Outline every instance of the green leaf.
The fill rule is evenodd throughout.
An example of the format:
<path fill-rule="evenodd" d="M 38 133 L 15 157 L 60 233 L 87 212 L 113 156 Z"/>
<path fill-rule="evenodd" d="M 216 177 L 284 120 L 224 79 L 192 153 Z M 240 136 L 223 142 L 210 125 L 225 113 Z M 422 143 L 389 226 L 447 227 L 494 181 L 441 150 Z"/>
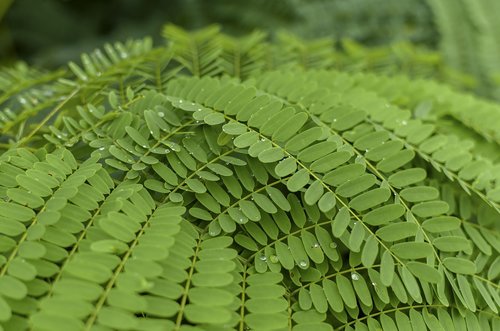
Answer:
<path fill-rule="evenodd" d="M 243 200 L 239 202 L 240 209 L 247 218 L 255 222 L 260 220 L 261 219 L 261 215 L 258 208 L 257 207 L 254 203 L 250 201 Z"/>
<path fill-rule="evenodd" d="M 318 202 L 318 206 L 321 211 L 325 213 L 331 210 L 335 207 L 336 203 L 336 199 L 334 193 L 330 192 L 326 192 L 320 199 Z"/>
<path fill-rule="evenodd" d="M 31 323 L 42 329 L 58 331 L 62 331 L 64 330 L 71 331 L 75 331 L 82 330 L 84 327 L 83 323 L 80 320 L 66 316 L 57 315 L 38 312 L 38 313 L 33 314 L 30 318 Z"/>
<path fill-rule="evenodd" d="M 369 235 L 363 248 L 361 256 L 361 261 L 364 266 L 368 268 L 372 266 L 373 266 L 374 263 L 378 255 L 379 249 L 378 242 L 376 238 L 372 235 Z"/>
<path fill-rule="evenodd" d="M 273 133 L 272 138 L 273 141 L 281 142 L 285 142 L 297 133 L 302 127 L 306 122 L 309 116 L 305 112 L 301 112 L 296 114 L 290 118 L 285 122 Z"/>
<path fill-rule="evenodd" d="M 446 252 L 455 252 L 462 251 L 466 252 L 472 249 L 469 239 L 468 241 L 465 237 L 457 236 L 443 236 L 433 240 L 432 244 L 441 251 Z"/>
<path fill-rule="evenodd" d="M 405 242 L 403 243 L 398 243 L 391 246 L 391 251 L 399 257 L 405 259 L 414 259 L 423 258 L 432 255 L 432 247 L 430 244 L 422 242 Z"/>
<path fill-rule="evenodd" d="M 388 200 L 391 194 L 390 190 L 386 188 L 377 188 L 370 191 L 361 194 L 350 201 L 349 206 L 357 211 L 363 211 L 374 207 Z"/>
<path fill-rule="evenodd" d="M 125 130 L 130 137 L 140 146 L 144 148 L 148 148 L 150 147 L 149 144 L 147 137 L 144 137 L 139 131 L 132 127 L 126 125 Z"/>
<path fill-rule="evenodd" d="M 461 221 L 457 217 L 451 216 L 440 216 L 425 220 L 422 224 L 422 226 L 425 230 L 429 232 L 436 233 L 451 231 L 458 229 L 460 227 Z"/>
<path fill-rule="evenodd" d="M 328 279 L 324 278 L 322 283 L 324 292 L 328 302 L 333 311 L 338 313 L 343 311 L 344 309 L 343 301 L 342 301 L 340 293 L 336 284 L 336 283 Z"/>
<path fill-rule="evenodd" d="M 287 245 L 286 245 L 278 240 L 275 244 L 276 253 L 279 261 L 283 266 L 285 269 L 290 270 L 294 268 L 295 264 L 294 259 Z"/>
<path fill-rule="evenodd" d="M 386 250 L 382 255 L 381 261 L 380 272 L 380 277 L 383 285 L 385 286 L 389 286 L 392 284 L 394 276 L 394 268 L 395 266 L 394 261 L 390 252 L 390 251 Z"/>
<path fill-rule="evenodd" d="M 421 168 L 412 168 L 403 170 L 389 176 L 388 180 L 389 184 L 398 188 L 405 187 L 423 181 L 426 177 L 426 171 Z"/>
<path fill-rule="evenodd" d="M 333 152 L 337 148 L 337 144 L 332 141 L 324 141 L 312 145 L 302 150 L 296 157 L 302 162 L 312 162 L 321 158 Z"/>
<path fill-rule="evenodd" d="M 225 122 L 225 118 L 223 114 L 215 112 L 213 112 L 203 117 L 203 121 L 207 124 L 212 126 L 215 125 L 221 124 Z"/>
<path fill-rule="evenodd" d="M 474 263 L 468 260 L 463 258 L 453 257 L 447 257 L 442 260 L 445 267 L 449 270 L 456 273 L 463 274 L 475 274 L 476 272 L 476 267 Z"/>
<path fill-rule="evenodd" d="M 288 151 L 292 153 L 297 153 L 308 146 L 315 141 L 320 139 L 323 134 L 323 130 L 319 127 L 313 127 L 302 132 L 294 136 L 286 143 L 285 148 Z"/>
<path fill-rule="evenodd" d="M 276 162 L 282 159 L 283 159 L 284 155 L 283 150 L 279 147 L 273 147 L 268 149 L 267 149 L 258 154 L 258 158 L 261 162 L 265 163 L 269 163 Z"/>
<path fill-rule="evenodd" d="M 4 275 L 0 280 L 0 294 L 3 296 L 18 300 L 23 299 L 27 294 L 28 290 L 25 284 L 16 278 L 12 277 L 8 275 Z"/>
<path fill-rule="evenodd" d="M 400 204 L 389 204 L 391 205 L 386 205 L 373 210 L 367 213 L 363 218 L 363 222 L 367 223 L 367 224 L 376 226 L 386 224 L 391 222 L 397 219 L 402 216 L 405 212 L 405 208 Z"/>
<path fill-rule="evenodd" d="M 340 274 L 339 273 L 336 277 L 336 281 L 340 295 L 342 298 L 346 306 L 353 309 L 357 307 L 357 303 L 355 293 L 352 285 L 350 281 L 344 276 Z"/>
<path fill-rule="evenodd" d="M 364 226 L 362 222 L 356 221 L 358 222 L 354 222 L 354 225 L 351 233 L 349 239 L 349 249 L 354 252 L 359 252 L 365 237 L 365 231 Z"/>
<path fill-rule="evenodd" d="M 297 168 L 297 164 L 294 157 L 287 157 L 281 161 L 276 165 L 275 170 L 276 174 L 281 177 L 285 177 L 295 172 Z"/>
<path fill-rule="evenodd" d="M 296 192 L 303 188 L 309 181 L 310 178 L 309 173 L 307 169 L 301 169 L 294 174 L 289 178 L 287 182 L 287 186 L 288 190 L 292 192 Z"/>
<path fill-rule="evenodd" d="M 437 199 L 439 195 L 439 191 L 433 187 L 425 186 L 415 186 L 417 187 L 412 187 L 404 189 L 400 192 L 400 196 L 407 201 L 412 202 L 418 202 Z"/>
<path fill-rule="evenodd" d="M 320 158 L 313 162 L 310 166 L 311 171 L 318 173 L 325 173 L 335 169 L 346 162 L 351 158 L 352 154 L 346 151 L 337 151 Z"/>
<path fill-rule="evenodd" d="M 446 202 L 442 201 L 431 201 L 429 202 L 425 202 L 419 203 L 415 205 L 411 208 L 411 211 L 418 216 L 425 218 L 428 217 L 437 216 L 445 213 L 449 210 L 449 206 Z"/>
<path fill-rule="evenodd" d="M 414 158 L 415 154 L 414 150 L 402 150 L 384 159 L 377 164 L 377 169 L 381 171 L 386 173 L 391 172 L 398 169 L 409 162 Z"/>
<path fill-rule="evenodd" d="M 36 268 L 25 260 L 20 258 L 14 258 L 10 263 L 7 270 L 8 274 L 22 280 L 27 281 L 33 280 L 37 276 L 37 272 Z"/>
<path fill-rule="evenodd" d="M 338 186 L 347 182 L 348 181 L 359 177 L 365 173 L 365 168 L 363 165 L 356 163 L 350 164 L 342 166 L 328 173 L 323 177 L 323 181 L 327 184 L 335 186 Z"/>
<path fill-rule="evenodd" d="M 411 261 L 406 264 L 406 266 L 410 271 L 410 272 L 418 278 L 424 281 L 432 283 L 438 283 L 441 281 L 442 277 L 438 271 L 430 265 L 419 262 Z"/>
<path fill-rule="evenodd" d="M 313 205 L 317 203 L 318 201 L 322 196 L 324 192 L 324 190 L 322 182 L 318 180 L 316 180 L 308 187 L 305 193 L 304 198 L 305 202 L 309 205 Z"/>
<path fill-rule="evenodd" d="M 392 242 L 407 238 L 413 236 L 415 236 L 417 232 L 418 226 L 414 223 L 404 222 L 406 223 L 400 223 L 390 224 L 382 227 L 376 231 L 376 235 L 385 241 Z"/>
<path fill-rule="evenodd" d="M 237 137 L 233 140 L 233 143 L 236 147 L 241 148 L 246 148 L 254 144 L 259 141 L 259 135 L 258 133 L 254 131 L 250 131 L 242 134 Z"/>
<path fill-rule="evenodd" d="M 337 214 L 335 218 L 332 222 L 332 234 L 336 237 L 338 238 L 342 236 L 350 222 L 350 216 L 349 211 L 346 207 L 342 207 Z"/>
<path fill-rule="evenodd" d="M 352 179 L 347 180 L 344 184 L 340 185 L 337 189 L 335 193 L 343 197 L 352 197 L 358 194 L 367 190 L 376 183 L 376 179 L 374 175 L 370 174 L 366 174 L 359 177 Z"/>

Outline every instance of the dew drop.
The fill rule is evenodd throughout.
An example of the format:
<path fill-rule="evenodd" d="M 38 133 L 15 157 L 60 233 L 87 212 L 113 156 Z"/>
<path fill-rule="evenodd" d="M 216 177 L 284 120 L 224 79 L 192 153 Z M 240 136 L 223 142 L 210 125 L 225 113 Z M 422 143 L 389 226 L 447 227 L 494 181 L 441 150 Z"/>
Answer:
<path fill-rule="evenodd" d="M 105 149 L 105 147 L 100 147 L 99 150 L 101 150 L 101 151 Z"/>
<path fill-rule="evenodd" d="M 261 138 L 261 139 L 259 140 L 263 142 L 267 140 L 265 138 Z"/>
<path fill-rule="evenodd" d="M 376 286 L 378 285 L 374 282 L 370 283 L 373 285 L 371 286 Z"/>
<path fill-rule="evenodd" d="M 273 263 L 278 263 L 279 261 L 278 257 L 275 255 L 271 255 L 270 257 L 270 261 Z"/>
<path fill-rule="evenodd" d="M 260 257 L 259 255 L 259 259 L 262 261 L 267 261 L 267 257 L 265 255 L 261 255 Z"/>
<path fill-rule="evenodd" d="M 307 268 L 308 264 L 306 261 L 302 260 L 298 263 L 299 267 L 301 267 L 303 269 Z"/>
<path fill-rule="evenodd" d="M 164 117 L 165 114 L 162 112 L 158 112 L 158 116 L 160 117 Z"/>
<path fill-rule="evenodd" d="M 166 154 L 170 153 L 170 149 L 166 148 L 168 149 L 164 149 L 166 150 L 164 151 Z"/>
<path fill-rule="evenodd" d="M 332 248 L 336 248 L 337 246 L 337 244 L 333 242 L 329 244 L 329 247 Z"/>
<path fill-rule="evenodd" d="M 400 123 L 403 125 L 407 125 L 409 123 L 405 120 L 404 120 Z"/>
<path fill-rule="evenodd" d="M 355 281 L 359 280 L 359 275 L 356 273 L 352 273 L 351 275 L 351 279 Z"/>
<path fill-rule="evenodd" d="M 314 248 L 320 248 L 320 247 L 319 243 L 315 243 L 311 246 Z"/>
<path fill-rule="evenodd" d="M 179 100 L 179 103 L 183 103 L 183 100 Z"/>

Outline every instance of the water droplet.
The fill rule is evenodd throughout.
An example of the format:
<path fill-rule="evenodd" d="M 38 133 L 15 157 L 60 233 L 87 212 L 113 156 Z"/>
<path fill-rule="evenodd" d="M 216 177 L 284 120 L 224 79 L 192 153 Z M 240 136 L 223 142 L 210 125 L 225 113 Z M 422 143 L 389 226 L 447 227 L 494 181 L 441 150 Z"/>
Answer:
<path fill-rule="evenodd" d="M 265 255 L 261 255 L 260 257 L 259 255 L 259 259 L 262 261 L 267 261 L 267 257 Z"/>
<path fill-rule="evenodd" d="M 359 280 L 359 275 L 356 273 L 352 273 L 351 275 L 351 279 L 355 281 Z"/>
<path fill-rule="evenodd" d="M 238 222 L 242 224 L 244 223 L 244 218 L 239 218 Z"/>
<path fill-rule="evenodd" d="M 378 285 L 374 282 L 370 283 L 373 285 L 371 286 L 376 286 Z"/>
<path fill-rule="evenodd" d="M 101 150 L 101 151 L 105 149 L 105 147 L 100 147 L 99 150 Z"/>
<path fill-rule="evenodd" d="M 270 257 L 270 261 L 273 263 L 278 263 L 279 261 L 278 257 L 275 255 L 271 255 Z"/>
<path fill-rule="evenodd" d="M 212 237 L 217 235 L 216 231 L 210 230 L 209 233 L 210 237 L 211 235 Z"/>
<path fill-rule="evenodd" d="M 337 246 L 337 244 L 333 242 L 329 244 L 329 247 L 332 248 L 336 248 Z"/>
<path fill-rule="evenodd" d="M 179 103 L 183 103 L 183 100 L 179 100 Z"/>
<path fill-rule="evenodd" d="M 160 117 L 164 117 L 165 114 L 162 112 L 158 112 L 158 116 Z"/>
<path fill-rule="evenodd" d="M 168 149 L 164 149 L 166 150 L 164 151 L 166 154 L 170 153 L 170 149 L 166 148 Z"/>
<path fill-rule="evenodd" d="M 319 243 L 315 243 L 311 246 L 314 248 L 320 248 L 320 247 Z"/>
<path fill-rule="evenodd" d="M 143 148 L 148 148 L 148 146 L 146 145 L 142 145 Z"/>
<path fill-rule="evenodd" d="M 21 104 L 26 104 L 27 102 L 27 100 L 23 97 L 19 97 L 18 99 Z"/>
<path fill-rule="evenodd" d="M 333 123 L 337 122 L 337 119 L 333 119 Z"/>
<path fill-rule="evenodd" d="M 409 123 L 405 120 L 404 120 L 400 123 L 403 125 L 407 125 Z"/>
<path fill-rule="evenodd" d="M 192 102 L 191 105 L 192 106 L 194 106 L 196 104 Z"/>
<path fill-rule="evenodd" d="M 198 108 L 197 110 L 198 112 L 202 111 L 202 108 Z"/>
<path fill-rule="evenodd" d="M 300 268 L 304 269 L 307 268 L 308 264 L 306 261 L 302 260 L 301 260 L 298 264 Z"/>
<path fill-rule="evenodd" d="M 259 140 L 263 142 L 267 140 L 265 138 L 261 138 L 261 139 Z"/>

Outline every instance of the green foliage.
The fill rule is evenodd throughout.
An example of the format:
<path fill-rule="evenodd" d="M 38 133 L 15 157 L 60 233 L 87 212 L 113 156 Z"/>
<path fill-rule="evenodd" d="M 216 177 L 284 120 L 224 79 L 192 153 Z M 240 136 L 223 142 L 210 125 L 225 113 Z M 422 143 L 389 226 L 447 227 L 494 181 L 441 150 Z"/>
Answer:
<path fill-rule="evenodd" d="M 278 43 L 268 43 L 260 33 L 237 39 L 222 35 L 213 27 L 191 34 L 169 25 L 164 30 L 168 46 L 154 48 L 149 39 L 108 46 L 82 58 L 81 64 L 69 63 L 69 71 L 52 76 L 34 71 L 32 79 L 17 79 L 14 73 L 29 70 L 22 67 L 4 75 L 21 87 L 2 91 L 2 109 L 12 109 L 3 123 L 0 166 L 0 324 L 4 330 L 360 330 L 495 330 L 499 328 L 500 218 L 499 107 L 431 81 L 336 70 L 338 55 L 328 40 L 306 42 L 284 34 Z M 52 90 L 43 105 L 20 102 L 19 96 Z M 450 120 L 461 127 L 451 131 Z"/>
<path fill-rule="evenodd" d="M 500 2 L 493 0 L 427 0 L 433 12 L 440 36 L 440 48 L 445 60 L 451 67 L 474 76 L 477 81 L 476 93 L 498 99 L 500 95 L 499 83 L 498 78 L 500 74 L 500 65 L 498 60 L 500 56 L 500 39 L 498 35 L 500 24 L 497 18 L 497 14 L 500 10 Z"/>

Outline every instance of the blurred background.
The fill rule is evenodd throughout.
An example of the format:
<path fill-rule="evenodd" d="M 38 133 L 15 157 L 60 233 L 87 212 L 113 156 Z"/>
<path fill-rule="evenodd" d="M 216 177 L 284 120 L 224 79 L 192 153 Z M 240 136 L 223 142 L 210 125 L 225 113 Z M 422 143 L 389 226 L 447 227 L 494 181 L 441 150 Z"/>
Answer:
<path fill-rule="evenodd" d="M 78 59 L 81 53 L 90 51 L 109 41 L 123 40 L 151 35 L 159 45 L 165 42 L 160 37 L 161 27 L 168 22 L 189 29 L 201 28 L 212 23 L 220 24 L 224 32 L 233 35 L 244 35 L 257 29 L 268 32 L 271 39 L 281 29 L 308 40 L 327 36 L 338 42 L 348 40 L 368 49 L 408 44 L 417 52 L 421 50 L 429 51 L 445 65 L 460 74 L 454 77 L 465 77 L 463 87 L 490 98 L 499 98 L 500 72 L 500 20 L 496 17 L 500 12 L 500 0 L 262 0 L 79 0 L 0 0 L 0 65 L 9 65 L 21 60 L 33 65 L 49 69 L 57 68 L 72 60 Z"/>

